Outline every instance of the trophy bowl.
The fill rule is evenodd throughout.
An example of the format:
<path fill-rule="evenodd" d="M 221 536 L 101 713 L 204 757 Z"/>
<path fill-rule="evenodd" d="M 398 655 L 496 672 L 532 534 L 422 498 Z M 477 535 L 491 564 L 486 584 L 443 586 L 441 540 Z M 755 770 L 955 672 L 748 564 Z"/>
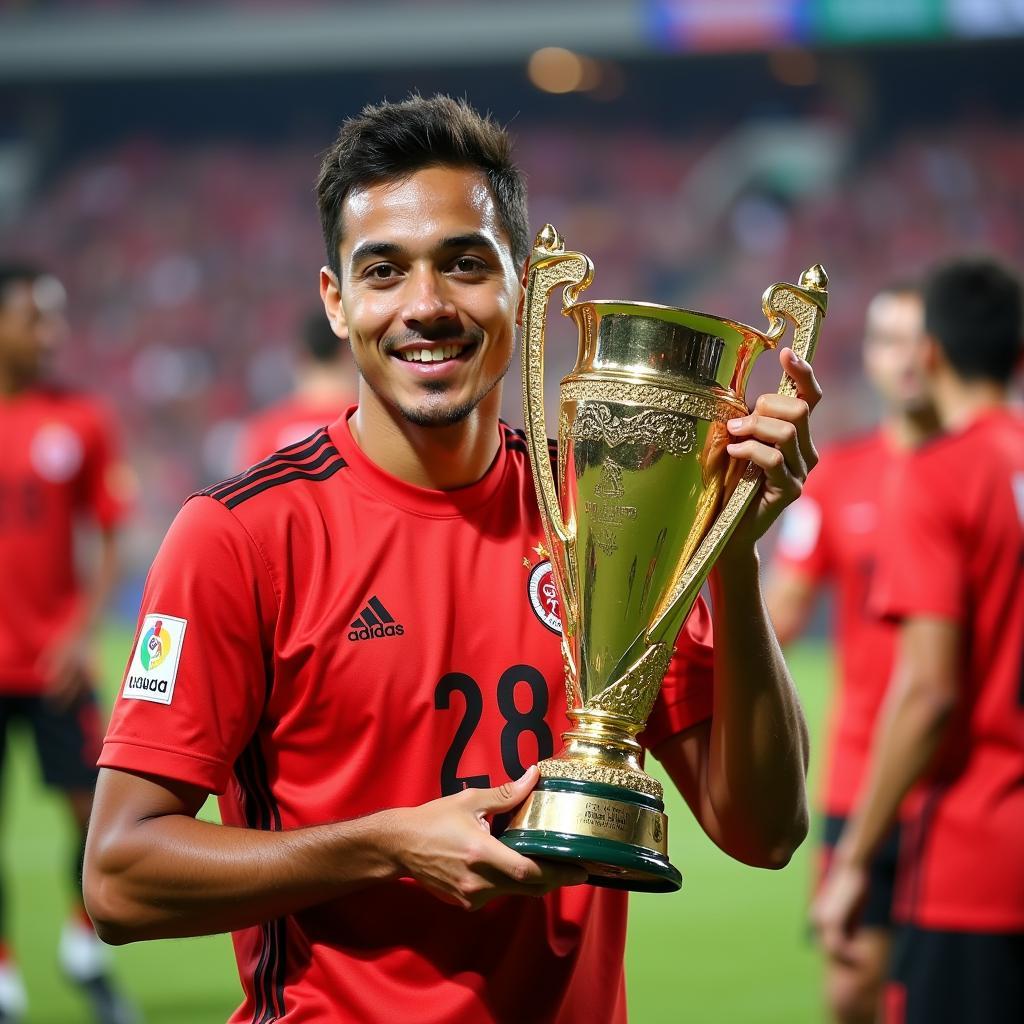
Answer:
<path fill-rule="evenodd" d="M 541 781 L 512 819 L 500 840 L 525 855 L 582 862 L 592 884 L 643 891 L 675 891 L 682 877 L 669 860 L 662 785 L 644 772 L 638 734 L 643 730 L 672 657 L 675 640 L 713 564 L 761 486 L 760 470 L 729 457 L 727 420 L 750 412 L 744 400 L 747 379 L 758 355 L 777 346 L 790 323 L 794 328 L 791 346 L 798 356 L 811 359 L 827 304 L 827 276 L 819 265 L 802 274 L 800 285 L 774 284 L 763 295 L 768 326 L 763 332 L 726 318 L 644 302 L 578 301 L 594 274 L 588 257 L 568 251 L 549 224 L 537 237 L 528 273 L 523 325 L 524 414 L 530 458 L 561 614 L 569 729 L 558 754 L 540 762 Z M 576 365 L 560 383 L 557 484 L 552 473 L 545 419 L 543 382 L 546 318 L 551 292 L 563 286 L 563 313 L 575 322 L 580 339 Z M 792 380 L 785 375 L 779 393 L 796 394 Z"/>

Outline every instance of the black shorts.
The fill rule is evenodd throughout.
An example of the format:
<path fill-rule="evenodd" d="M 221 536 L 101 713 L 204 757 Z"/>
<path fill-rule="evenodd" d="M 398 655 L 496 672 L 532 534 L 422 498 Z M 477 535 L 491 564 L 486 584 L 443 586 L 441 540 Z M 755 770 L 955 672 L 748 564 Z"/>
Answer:
<path fill-rule="evenodd" d="M 1020 1024 L 1024 1019 L 1024 934 L 997 934 L 938 931 L 906 926 L 897 933 L 891 968 L 891 977 L 885 993 L 884 1024 Z"/>
<path fill-rule="evenodd" d="M 0 695 L 0 765 L 5 754 L 9 727 L 12 722 L 24 722 L 32 731 L 44 781 L 49 786 L 66 791 L 94 789 L 98 773 L 96 765 L 102 741 L 102 730 L 98 703 L 95 694 L 91 690 L 83 692 L 68 708 L 58 708 L 46 697 L 38 695 Z"/>
<path fill-rule="evenodd" d="M 872 859 L 869 869 L 868 891 L 860 922 L 863 927 L 888 929 L 893 927 L 892 911 L 899 854 L 900 832 L 897 824 L 890 832 Z M 822 878 L 827 870 L 832 854 L 846 825 L 848 818 L 829 814 L 824 821 Z"/>

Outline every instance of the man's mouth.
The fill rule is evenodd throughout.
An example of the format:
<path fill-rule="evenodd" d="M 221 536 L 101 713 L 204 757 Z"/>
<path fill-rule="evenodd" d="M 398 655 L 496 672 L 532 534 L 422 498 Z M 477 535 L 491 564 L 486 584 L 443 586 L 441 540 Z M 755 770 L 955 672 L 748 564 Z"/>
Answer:
<path fill-rule="evenodd" d="M 451 343 L 431 346 L 417 347 L 396 351 L 395 356 L 403 361 L 423 363 L 438 363 L 452 360 L 467 359 L 477 346 L 474 342 L 467 344 Z"/>

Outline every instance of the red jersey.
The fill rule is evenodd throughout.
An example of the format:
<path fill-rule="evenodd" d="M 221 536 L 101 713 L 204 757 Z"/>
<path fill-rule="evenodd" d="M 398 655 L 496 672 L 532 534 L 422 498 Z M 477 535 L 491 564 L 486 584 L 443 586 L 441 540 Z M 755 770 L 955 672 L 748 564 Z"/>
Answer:
<path fill-rule="evenodd" d="M 523 436 L 502 425 L 500 453 L 479 483 L 451 492 L 426 490 L 394 479 L 367 459 L 352 438 L 346 417 L 238 477 L 188 500 L 169 532 L 146 583 L 137 642 L 99 764 L 185 781 L 218 793 L 224 823 L 277 830 L 347 819 L 390 807 L 418 805 L 469 786 L 495 786 L 557 749 L 567 724 L 557 606 L 552 604 L 542 531 Z M 231 1021 L 362 1022 L 624 1022 L 623 960 L 627 903 L 625 893 L 580 885 L 535 898 L 500 898 L 474 914 L 443 903 L 408 878 L 370 888 L 233 936 L 245 1000 Z M 644 738 L 649 747 L 711 715 L 712 667 L 709 613 L 702 602 L 692 611 Z"/>
<path fill-rule="evenodd" d="M 242 469 L 255 464 L 278 450 L 292 445 L 312 434 L 315 430 L 334 421 L 342 410 L 351 404 L 350 400 L 341 400 L 329 404 L 322 401 L 317 402 L 301 396 L 291 396 L 255 415 L 245 424 L 239 443 L 237 465 Z"/>
<path fill-rule="evenodd" d="M 912 831 L 904 844 L 906 876 L 897 895 L 897 912 L 917 925 L 932 929 L 987 932 L 1024 931 L 1024 417 L 1008 409 L 988 413 L 961 432 L 935 440 L 913 457 L 892 492 L 891 530 L 887 528 L 873 600 L 880 611 L 894 618 L 931 617 L 952 621 L 960 627 L 963 650 L 960 698 L 934 769 L 912 798 Z"/>
<path fill-rule="evenodd" d="M 73 623 L 81 598 L 74 569 L 73 534 L 76 521 L 84 517 L 107 529 L 122 519 L 130 476 L 118 459 L 114 432 L 105 411 L 91 398 L 55 389 L 36 389 L 0 401 L 0 430 L 5 456 L 0 462 L 0 693 L 32 694 L 41 692 L 45 684 L 37 666 L 41 655 Z"/>
<path fill-rule="evenodd" d="M 839 663 L 838 681 L 829 716 L 827 765 L 823 778 L 823 809 L 827 814 L 845 816 L 851 812 L 867 773 L 875 724 L 892 671 L 896 632 L 894 626 L 868 611 L 870 581 L 875 570 L 884 478 L 898 469 L 906 455 L 881 430 L 836 446 L 822 455 L 799 500 L 784 513 L 776 557 L 785 566 L 810 578 L 815 584 L 832 583 L 835 588 L 835 630 Z"/>

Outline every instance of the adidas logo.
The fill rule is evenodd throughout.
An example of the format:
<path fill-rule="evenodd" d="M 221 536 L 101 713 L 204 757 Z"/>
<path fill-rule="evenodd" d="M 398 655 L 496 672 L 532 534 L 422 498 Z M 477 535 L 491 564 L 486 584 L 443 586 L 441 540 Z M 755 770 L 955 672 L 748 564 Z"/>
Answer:
<path fill-rule="evenodd" d="M 358 617 L 351 624 L 351 629 L 348 635 L 349 640 L 356 641 L 403 635 L 405 631 L 403 626 L 395 622 L 394 618 L 388 611 L 377 597 L 373 596 Z"/>

